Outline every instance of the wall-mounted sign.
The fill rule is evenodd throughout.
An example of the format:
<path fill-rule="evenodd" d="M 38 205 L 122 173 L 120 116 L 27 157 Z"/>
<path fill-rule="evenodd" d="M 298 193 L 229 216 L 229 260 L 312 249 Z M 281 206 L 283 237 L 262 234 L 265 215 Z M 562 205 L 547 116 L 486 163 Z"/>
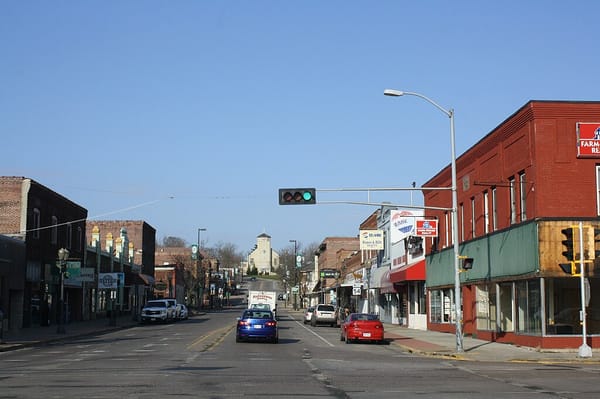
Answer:
<path fill-rule="evenodd" d="M 584 158 L 600 158 L 600 122 L 596 123 L 586 123 L 580 122 L 576 124 L 577 134 L 577 157 Z"/>
<path fill-rule="evenodd" d="M 98 289 L 116 289 L 120 285 L 122 288 L 124 285 L 124 273 L 99 273 L 98 278 Z"/>

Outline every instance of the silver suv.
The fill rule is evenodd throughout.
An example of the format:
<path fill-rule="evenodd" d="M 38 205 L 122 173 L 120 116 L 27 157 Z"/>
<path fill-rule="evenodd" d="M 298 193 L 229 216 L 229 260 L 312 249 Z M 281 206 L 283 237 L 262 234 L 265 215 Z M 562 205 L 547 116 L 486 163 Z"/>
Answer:
<path fill-rule="evenodd" d="M 175 309 L 168 300 L 162 299 L 158 299 L 154 300 L 149 300 L 142 310 L 141 315 L 141 323 L 158 321 L 163 322 L 173 321 L 175 318 Z"/>
<path fill-rule="evenodd" d="M 333 327 L 337 325 L 337 316 L 336 309 L 334 305 L 326 304 L 319 304 L 315 306 L 314 311 L 311 318 L 311 324 L 313 327 L 319 324 L 328 324 Z"/>

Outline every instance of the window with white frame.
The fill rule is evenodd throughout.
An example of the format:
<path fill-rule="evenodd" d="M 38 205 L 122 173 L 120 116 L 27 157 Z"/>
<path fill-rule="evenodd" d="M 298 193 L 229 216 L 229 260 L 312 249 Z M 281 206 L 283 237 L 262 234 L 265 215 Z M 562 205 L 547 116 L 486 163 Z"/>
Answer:
<path fill-rule="evenodd" d="M 476 236 L 476 216 L 475 203 L 475 199 L 473 196 L 471 199 L 471 238 L 475 238 Z"/>
<path fill-rule="evenodd" d="M 451 224 L 451 220 L 450 216 L 448 212 L 445 212 L 445 227 L 446 225 L 445 234 L 445 243 L 444 247 L 448 247 L 450 245 L 449 236 L 449 232 L 453 231 L 452 228 Z"/>
<path fill-rule="evenodd" d="M 524 222 L 527 218 L 526 211 L 526 195 L 527 193 L 526 176 L 524 171 L 519 174 L 519 180 L 520 210 L 520 220 Z"/>
<path fill-rule="evenodd" d="M 459 233 L 461 237 L 460 241 L 465 241 L 465 237 L 464 232 L 465 231 L 464 226 L 464 206 L 461 202 L 460 207 L 460 233 Z"/>
<path fill-rule="evenodd" d="M 491 218 L 492 224 L 492 231 L 493 231 L 497 230 L 498 226 L 497 217 L 497 191 L 496 187 L 492 187 L 491 192 L 492 190 L 492 220 Z"/>
<path fill-rule="evenodd" d="M 510 177 L 512 178 L 509 178 L 509 191 L 510 197 L 509 195 L 510 205 L 510 218 L 511 224 L 515 224 L 517 222 L 516 213 L 516 200 L 515 185 L 515 181 L 514 177 Z"/>
<path fill-rule="evenodd" d="M 34 239 L 39 239 L 40 237 L 41 217 L 40 211 L 38 208 L 34 208 L 32 216 L 33 216 L 32 225 L 33 230 L 32 235 Z"/>
<path fill-rule="evenodd" d="M 489 204 L 488 191 L 484 191 L 483 196 L 484 219 L 484 234 L 488 234 L 490 230 L 489 225 L 490 218 L 489 217 Z"/>
<path fill-rule="evenodd" d="M 54 214 L 51 218 L 51 244 L 55 245 L 57 244 L 58 236 L 58 219 Z"/>

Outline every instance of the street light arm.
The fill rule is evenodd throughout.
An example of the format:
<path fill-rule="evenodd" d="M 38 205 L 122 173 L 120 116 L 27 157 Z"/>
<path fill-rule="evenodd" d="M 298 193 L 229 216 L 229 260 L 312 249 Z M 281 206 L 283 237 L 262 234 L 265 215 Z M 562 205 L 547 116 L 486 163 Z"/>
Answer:
<path fill-rule="evenodd" d="M 419 97 L 427 101 L 433 105 L 445 114 L 451 119 L 453 115 L 453 109 L 447 110 L 430 98 L 426 96 L 419 93 L 413 92 L 403 91 L 391 89 L 384 89 L 384 95 L 390 96 L 397 97 L 405 95 L 410 95 Z"/>

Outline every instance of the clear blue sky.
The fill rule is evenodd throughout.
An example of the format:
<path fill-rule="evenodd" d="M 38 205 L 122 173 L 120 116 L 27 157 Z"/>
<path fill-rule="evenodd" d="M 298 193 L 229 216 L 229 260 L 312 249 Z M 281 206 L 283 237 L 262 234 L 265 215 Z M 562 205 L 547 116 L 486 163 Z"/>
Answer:
<path fill-rule="evenodd" d="M 384 98 L 383 89 L 391 88 L 422 93 L 446 108 L 455 108 L 457 153 L 464 152 L 529 100 L 600 100 L 600 2 L 520 1 L 196 1 L 6 1 L 0 4 L 0 128 L 2 140 L 0 174 L 30 177 L 88 209 L 90 218 L 144 220 L 157 229 L 157 239 L 174 235 L 195 243 L 198 228 L 206 228 L 201 237 L 210 246 L 218 242 L 234 243 L 240 251 L 248 251 L 263 231 L 272 236 L 274 249 L 289 247 L 292 238 L 307 246 L 328 236 L 353 236 L 375 207 L 350 205 L 278 206 L 277 188 L 305 186 L 323 189 L 350 187 L 409 187 L 414 180 L 418 187 L 450 162 L 449 121 L 445 115 L 418 97 Z M 367 200 L 367 194 L 318 192 L 318 201 Z M 369 200 L 411 204 L 409 192 L 372 194 Z M 413 203 L 423 203 L 420 191 L 413 194 Z"/>

